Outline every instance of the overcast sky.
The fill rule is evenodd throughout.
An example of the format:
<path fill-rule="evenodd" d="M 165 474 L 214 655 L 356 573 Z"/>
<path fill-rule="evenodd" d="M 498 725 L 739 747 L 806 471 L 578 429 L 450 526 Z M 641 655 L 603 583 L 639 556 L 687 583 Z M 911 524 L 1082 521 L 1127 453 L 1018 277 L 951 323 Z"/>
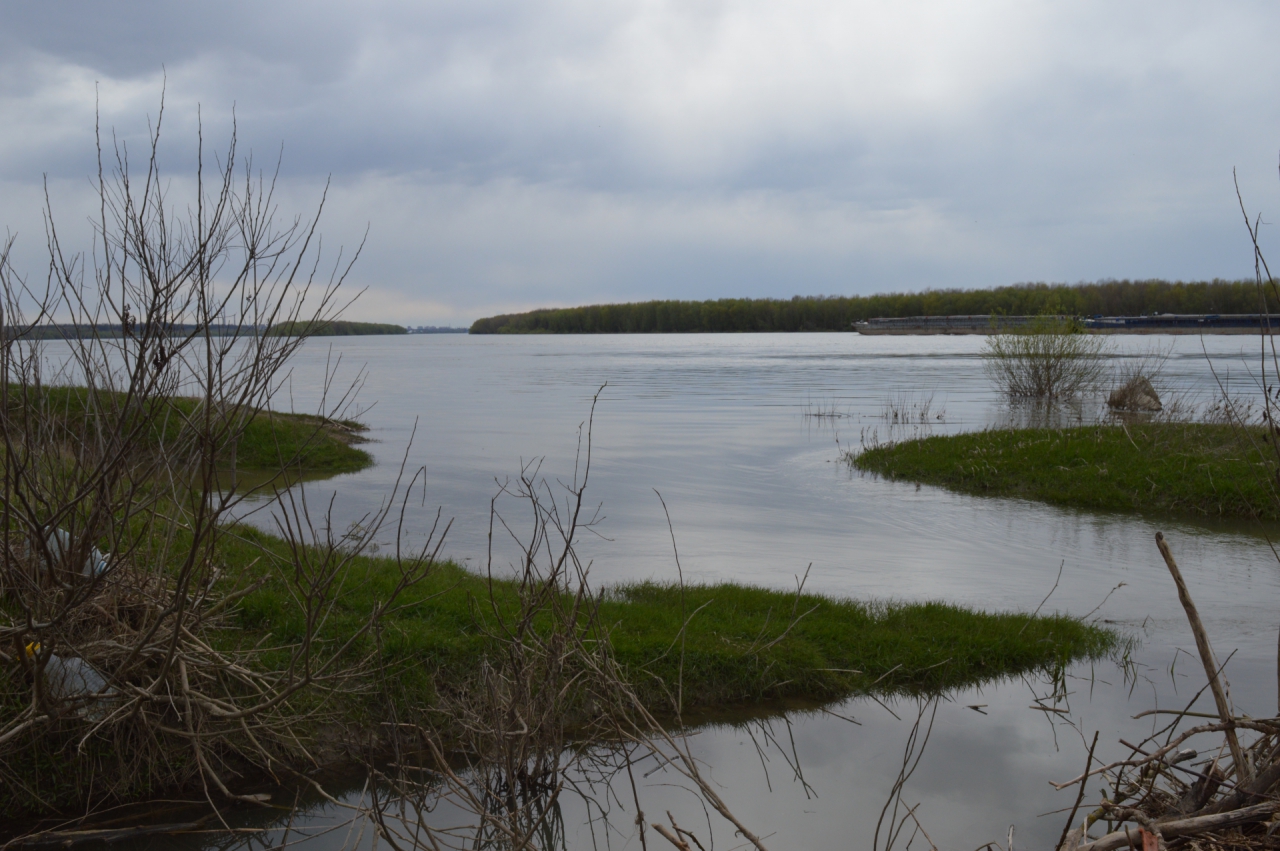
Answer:
<path fill-rule="evenodd" d="M 166 83 L 167 166 L 179 187 L 192 162 L 198 106 L 208 140 L 226 143 L 234 107 L 242 150 L 272 164 L 283 149 L 282 212 L 307 212 L 328 176 L 334 181 L 322 226 L 328 244 L 369 241 L 352 280 L 369 291 L 348 316 L 413 324 L 465 324 L 482 315 L 538 307 L 626 300 L 859 293 L 1146 276 L 1187 280 L 1250 275 L 1253 263 L 1231 180 L 1235 167 L 1249 208 L 1280 223 L 1280 5 L 1273 2 L 1012 2 L 617 0 L 431 0 L 370 2 L 5 2 L 0 33 L 0 224 L 18 235 L 17 261 L 39 274 L 44 241 L 42 181 L 47 174 L 56 214 L 71 233 L 91 209 L 95 83 L 104 125 L 138 148 Z"/>

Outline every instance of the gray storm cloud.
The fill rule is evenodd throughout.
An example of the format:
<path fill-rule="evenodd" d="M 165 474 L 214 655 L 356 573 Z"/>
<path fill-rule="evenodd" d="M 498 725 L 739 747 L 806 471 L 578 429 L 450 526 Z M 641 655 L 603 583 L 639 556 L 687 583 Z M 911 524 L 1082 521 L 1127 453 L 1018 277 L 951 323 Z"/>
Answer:
<path fill-rule="evenodd" d="M 1277 207 L 1280 108 L 1272 90 L 1278 62 L 1271 44 L 1280 10 L 1267 3 L 829 2 L 470 2 L 429 3 L 6 3 L 0 50 L 0 222 L 19 233 L 19 260 L 39 267 L 41 186 L 46 175 L 56 210 L 76 228 L 88 206 L 96 97 L 104 124 L 138 151 L 166 88 L 167 167 L 180 178 L 193 158 L 197 106 L 208 138 L 226 140 L 234 108 L 242 147 L 268 166 L 282 153 L 283 196 L 290 212 L 314 206 L 326 176 L 334 179 L 324 226 L 329 241 L 357 242 L 368 224 L 371 235 L 355 279 L 369 290 L 352 317 L 457 325 L 487 313 L 545 305 L 666 297 L 778 296 L 1123 277 L 1213 278 L 1247 275 L 1252 261 L 1234 197 L 1231 168 L 1238 166 L 1247 201 L 1263 212 Z"/>

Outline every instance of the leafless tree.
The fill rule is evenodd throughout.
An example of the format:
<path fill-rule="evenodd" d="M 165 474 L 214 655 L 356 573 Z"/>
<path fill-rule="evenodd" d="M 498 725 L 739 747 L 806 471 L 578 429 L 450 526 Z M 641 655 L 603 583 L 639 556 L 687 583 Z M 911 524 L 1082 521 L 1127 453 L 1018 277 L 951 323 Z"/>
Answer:
<path fill-rule="evenodd" d="M 37 286 L 10 265 L 10 240 L 0 259 L 0 625 L 0 810 L 44 809 L 71 804 L 82 812 L 126 796 L 196 782 L 214 799 L 236 798 L 227 778 L 247 767 L 276 773 L 312 759 L 306 733 L 327 721 L 325 692 L 358 679 L 366 664 L 363 641 L 400 594 L 428 571 L 439 540 L 399 560 L 399 573 L 382 605 L 339 642 L 323 637 L 341 579 L 391 513 L 394 494 L 351 536 L 339 536 L 295 494 L 281 505 L 279 529 L 287 544 L 263 549 L 251 570 L 231 571 L 222 550 L 237 534 L 232 514 L 254 490 L 280 489 L 299 457 L 279 444 L 272 473 L 247 486 L 236 453 L 250 425 L 272 419 L 290 361 L 316 326 L 335 318 L 350 301 L 342 286 L 360 250 L 324 259 L 317 229 L 324 197 L 312 216 L 280 220 L 275 194 L 278 172 L 263 174 L 238 153 L 235 130 L 218 158 L 204 152 L 203 130 L 186 201 L 160 169 L 163 102 L 140 161 L 123 144 L 98 132 L 97 209 L 92 250 L 76 254 L 66 247 L 46 192 L 48 278 Z M 227 638 L 238 601 L 266 584 L 287 596 L 304 624 L 300 635 L 247 645 Z M 326 393 L 313 438 L 350 402 L 354 385 Z"/>

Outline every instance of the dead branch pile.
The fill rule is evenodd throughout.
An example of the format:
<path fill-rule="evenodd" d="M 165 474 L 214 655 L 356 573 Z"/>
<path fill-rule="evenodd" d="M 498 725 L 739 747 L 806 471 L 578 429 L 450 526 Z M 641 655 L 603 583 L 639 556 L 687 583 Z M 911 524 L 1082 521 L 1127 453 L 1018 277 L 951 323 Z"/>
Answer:
<path fill-rule="evenodd" d="M 1156 542 L 1175 583 L 1207 675 L 1207 683 L 1182 710 L 1149 710 L 1134 717 L 1168 716 L 1166 724 L 1140 742 L 1119 741 L 1129 754 L 1123 759 L 1095 765 L 1094 747 L 1090 747 L 1086 772 L 1068 782 L 1053 785 L 1060 789 L 1079 786 L 1077 800 L 1057 846 L 1060 851 L 1109 851 L 1130 846 L 1145 849 L 1183 846 L 1200 849 L 1275 848 L 1280 838 L 1271 836 L 1280 819 L 1280 717 L 1256 719 L 1234 712 L 1221 677 L 1221 668 L 1212 651 L 1207 634 L 1167 541 L 1157 532 Z M 1108 792 L 1076 823 L 1089 779 L 1104 778 Z M 1215 713 L 1191 711 L 1194 703 L 1207 690 L 1212 694 Z M 1099 823 L 1107 827 L 1103 836 L 1092 838 L 1090 830 Z"/>

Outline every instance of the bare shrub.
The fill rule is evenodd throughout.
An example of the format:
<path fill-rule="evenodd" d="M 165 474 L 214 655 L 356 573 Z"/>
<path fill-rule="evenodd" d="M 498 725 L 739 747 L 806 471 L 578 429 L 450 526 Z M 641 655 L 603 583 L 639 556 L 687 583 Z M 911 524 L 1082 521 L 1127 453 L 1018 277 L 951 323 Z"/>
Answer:
<path fill-rule="evenodd" d="M 50 275 L 45 286 L 34 287 L 9 264 L 9 242 L 0 256 L 0 660 L 7 670 L 0 679 L 0 813 L 72 807 L 83 813 L 125 798 L 196 783 L 212 798 L 236 798 L 230 779 L 248 769 L 270 772 L 315 763 L 309 732 L 335 719 L 330 694 L 360 687 L 368 662 L 365 640 L 400 593 L 431 569 L 432 549 L 405 557 L 382 605 L 337 641 L 321 637 L 352 561 L 367 549 L 394 504 L 391 500 L 368 518 L 355 538 L 339 539 L 292 493 L 279 512 L 285 549 L 263 548 L 256 564 L 236 572 L 223 562 L 223 544 L 236 536 L 231 513 L 253 490 L 242 489 L 235 451 L 250 424 L 270 415 L 289 360 L 305 342 L 309 330 L 340 315 L 340 287 L 355 258 L 338 254 L 322 272 L 316 215 L 277 223 L 273 184 L 238 159 L 234 132 L 214 171 L 201 152 L 190 201 L 184 207 L 158 167 L 163 104 L 140 172 L 120 145 L 99 150 L 94 249 L 83 255 L 65 251 L 52 209 L 47 212 Z M 226 630 L 239 601 L 266 583 L 280 592 L 303 623 L 300 634 L 248 644 Z M 58 336 L 64 359 L 46 376 L 36 338 Z M 349 387 L 327 395 L 316 430 L 350 401 Z M 274 488 L 298 457 L 281 449 L 264 488 Z M 273 333 L 283 323 L 296 334 Z"/>
<path fill-rule="evenodd" d="M 1111 350 L 1111 342 L 1104 336 L 1087 334 L 1070 318 L 1058 316 L 1042 316 L 1020 329 L 988 335 L 982 353 L 986 373 L 1001 391 L 1008 396 L 1057 400 L 1076 397 L 1095 389 L 1105 374 L 1104 356 Z"/>

